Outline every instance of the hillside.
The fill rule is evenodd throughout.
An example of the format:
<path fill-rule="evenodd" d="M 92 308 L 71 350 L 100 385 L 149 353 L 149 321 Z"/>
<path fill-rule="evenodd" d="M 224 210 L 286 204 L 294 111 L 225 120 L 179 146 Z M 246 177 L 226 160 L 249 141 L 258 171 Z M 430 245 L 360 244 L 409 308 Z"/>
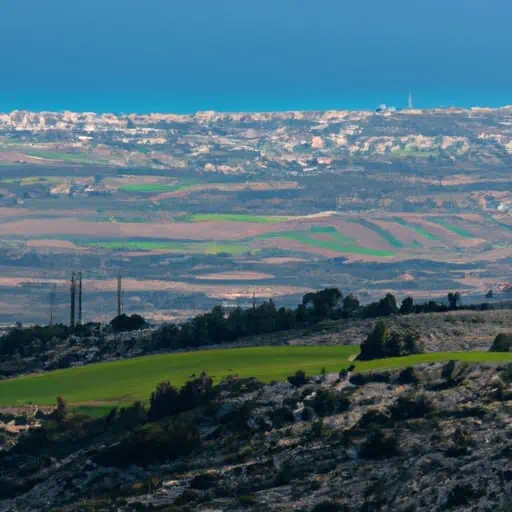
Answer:
<path fill-rule="evenodd" d="M 283 511 L 416 511 L 421 512 L 483 510 L 509 512 L 511 504 L 511 407 L 512 393 L 510 369 L 457 363 L 418 366 L 413 370 L 348 376 L 326 375 L 294 388 L 290 383 L 263 384 L 254 379 L 227 378 L 202 404 L 174 416 L 147 423 L 139 408 L 124 409 L 103 419 L 70 418 L 47 424 L 24 439 L 12 451 L 0 452 L 0 510 L 124 511 L 153 509 L 172 511 L 228 510 Z M 205 397 L 204 380 L 196 397 Z"/>

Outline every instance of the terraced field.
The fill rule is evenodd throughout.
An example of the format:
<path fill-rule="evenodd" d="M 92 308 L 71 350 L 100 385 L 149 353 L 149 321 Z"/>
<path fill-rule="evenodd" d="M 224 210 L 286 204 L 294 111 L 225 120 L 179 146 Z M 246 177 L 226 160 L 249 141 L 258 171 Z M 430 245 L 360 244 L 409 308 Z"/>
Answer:
<path fill-rule="evenodd" d="M 364 219 L 358 219 L 357 221 L 353 221 L 372 230 L 383 239 L 390 245 L 395 248 L 400 249 L 404 247 L 404 243 L 393 235 L 393 234 L 374 223 Z"/>
<path fill-rule="evenodd" d="M 461 237 L 469 239 L 476 238 L 474 234 L 459 226 L 454 224 L 450 219 L 441 218 L 437 217 L 429 217 L 429 221 L 437 224 L 441 226 L 447 230 Z"/>
<path fill-rule="evenodd" d="M 324 367 L 328 372 L 337 372 L 351 364 L 351 360 L 358 352 L 358 346 L 287 346 L 283 347 L 263 347 L 211 350 L 151 356 L 109 363 L 105 363 L 0 381 L 0 405 L 9 406 L 29 404 L 49 405 L 55 403 L 55 397 L 61 395 L 76 406 L 97 408 L 103 406 L 107 407 L 117 404 L 129 404 L 136 400 L 146 400 L 159 381 L 169 380 L 176 385 L 181 385 L 193 375 L 197 375 L 204 370 L 217 381 L 228 374 L 237 374 L 243 377 L 254 376 L 267 383 L 273 380 L 283 380 L 298 369 L 303 369 L 309 375 L 319 374 Z M 512 362 L 512 354 L 477 352 L 444 352 L 356 363 L 356 371 L 365 372 L 373 370 L 400 368 L 422 363 L 442 362 L 452 360 L 498 363 Z"/>
<path fill-rule="evenodd" d="M 385 219 L 389 222 L 394 222 L 402 226 L 412 230 L 416 233 L 420 235 L 424 238 L 428 240 L 439 240 L 439 237 L 423 228 L 402 218 L 398 217 L 394 217 L 389 219 Z"/>

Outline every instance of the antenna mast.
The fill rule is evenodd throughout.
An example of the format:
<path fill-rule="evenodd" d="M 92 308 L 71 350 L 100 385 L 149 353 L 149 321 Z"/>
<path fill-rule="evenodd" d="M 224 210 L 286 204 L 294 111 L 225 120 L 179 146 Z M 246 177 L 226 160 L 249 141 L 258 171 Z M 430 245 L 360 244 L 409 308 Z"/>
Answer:
<path fill-rule="evenodd" d="M 52 289 L 50 293 L 50 318 L 49 325 L 53 327 L 54 315 L 54 309 L 56 297 L 56 284 L 53 284 Z"/>
<path fill-rule="evenodd" d="M 78 275 L 79 280 L 78 295 L 78 325 L 82 325 L 82 272 L 80 271 Z"/>
<path fill-rule="evenodd" d="M 72 273 L 70 289 L 70 327 L 73 328 L 75 327 L 75 321 L 76 315 L 75 317 L 76 297 L 76 278 L 74 270 Z"/>
<path fill-rule="evenodd" d="M 122 313 L 122 276 L 119 274 L 117 278 L 117 316 L 120 316 Z"/>

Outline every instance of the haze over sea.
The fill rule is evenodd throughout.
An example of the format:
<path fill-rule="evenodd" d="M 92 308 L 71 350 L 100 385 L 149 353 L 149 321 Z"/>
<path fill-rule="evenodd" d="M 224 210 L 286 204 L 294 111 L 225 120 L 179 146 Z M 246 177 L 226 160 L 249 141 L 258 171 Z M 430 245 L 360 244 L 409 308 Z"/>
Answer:
<path fill-rule="evenodd" d="M 257 0 L 89 0 L 80 3 L 67 0 L 0 0 L 1 27 L 0 41 L 0 112 L 16 109 L 115 112 L 192 112 L 200 110 L 257 111 L 346 109 L 374 109 L 381 103 L 398 107 L 406 106 L 409 89 L 413 92 L 415 106 L 426 108 L 440 106 L 500 106 L 512 103 L 512 68 L 508 62 L 512 51 L 512 38 L 508 37 L 512 8 L 511 0 L 428 0 Z"/>

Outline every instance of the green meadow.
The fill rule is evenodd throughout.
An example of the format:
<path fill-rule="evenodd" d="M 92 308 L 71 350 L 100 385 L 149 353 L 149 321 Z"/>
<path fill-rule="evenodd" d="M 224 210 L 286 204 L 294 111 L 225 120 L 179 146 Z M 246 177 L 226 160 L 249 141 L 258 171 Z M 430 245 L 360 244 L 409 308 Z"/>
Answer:
<path fill-rule="evenodd" d="M 274 239 L 281 239 L 297 241 L 302 244 L 341 253 L 361 255 L 368 255 L 380 257 L 390 257 L 395 256 L 393 252 L 369 248 L 358 245 L 354 240 L 340 233 L 334 228 L 330 229 L 326 228 L 319 229 L 314 227 L 309 230 L 295 230 L 273 232 L 257 236 L 253 239 L 267 240 Z M 319 238 L 314 235 L 324 235 L 325 238 Z"/>
<path fill-rule="evenodd" d="M 237 374 L 243 377 L 255 377 L 268 383 L 274 380 L 282 381 L 300 368 L 310 375 L 320 374 L 323 367 L 329 372 L 337 372 L 349 366 L 360 349 L 356 346 L 280 346 L 205 350 L 157 355 L 106 363 L 97 364 L 0 381 L 0 406 L 31 404 L 49 405 L 55 403 L 56 396 L 61 395 L 69 402 L 83 411 L 91 406 L 91 414 L 98 414 L 98 408 L 121 404 L 129 404 L 136 400 L 147 400 L 159 381 L 168 380 L 178 386 L 204 370 L 217 382 L 226 375 Z M 402 368 L 423 363 L 446 362 L 452 360 L 471 362 L 512 363 L 512 353 L 466 352 L 441 352 L 363 362 L 356 362 L 356 371 L 363 372 L 378 370 Z"/>
<path fill-rule="evenodd" d="M 233 222 L 240 222 L 264 224 L 275 224 L 289 220 L 289 217 L 283 216 L 260 216 L 245 214 L 224 214 L 217 213 L 213 214 L 193 214 L 180 217 L 180 220 L 188 222 L 222 221 Z"/>
<path fill-rule="evenodd" d="M 391 219 L 385 219 L 391 222 L 393 222 L 410 229 L 419 234 L 426 239 L 431 240 L 438 240 L 437 236 L 429 232 L 425 229 L 415 224 L 409 222 L 402 218 L 398 217 L 394 217 Z"/>
<path fill-rule="evenodd" d="M 447 230 L 464 238 L 475 238 L 475 235 L 464 229 L 445 220 L 446 219 L 435 217 L 431 217 L 427 219 L 441 226 Z"/>

